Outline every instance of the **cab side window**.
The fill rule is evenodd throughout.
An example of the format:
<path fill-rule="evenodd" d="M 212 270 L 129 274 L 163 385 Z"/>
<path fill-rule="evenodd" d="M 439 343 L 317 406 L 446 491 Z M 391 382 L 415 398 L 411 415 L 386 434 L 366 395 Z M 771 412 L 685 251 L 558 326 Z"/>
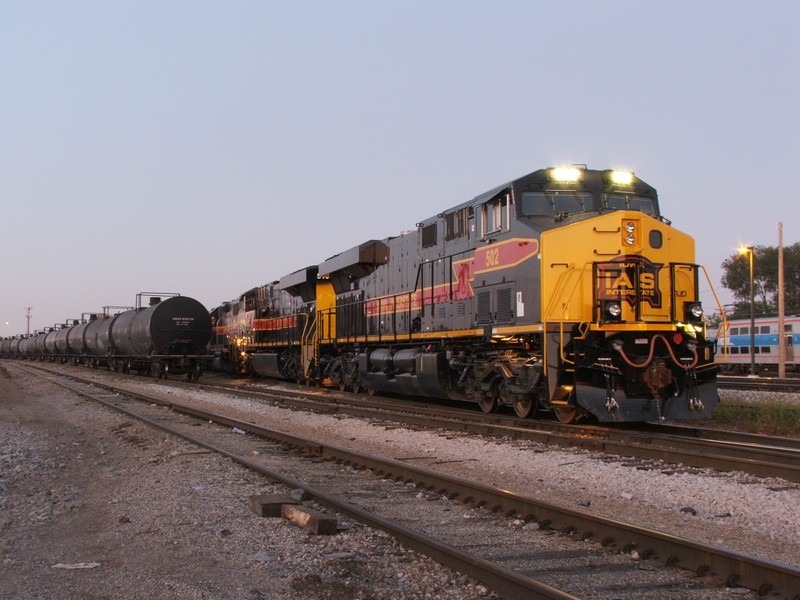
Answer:
<path fill-rule="evenodd" d="M 510 229 L 511 200 L 509 193 L 504 193 L 487 202 L 482 207 L 482 234 L 485 235 L 492 233 Z"/>

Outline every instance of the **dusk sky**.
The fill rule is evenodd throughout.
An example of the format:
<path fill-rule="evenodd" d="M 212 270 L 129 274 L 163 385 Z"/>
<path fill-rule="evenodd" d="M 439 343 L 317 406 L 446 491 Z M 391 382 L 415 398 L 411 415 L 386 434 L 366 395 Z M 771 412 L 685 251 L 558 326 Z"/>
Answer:
<path fill-rule="evenodd" d="M 112 305 L 132 306 L 138 292 L 180 292 L 211 307 L 368 240 L 389 237 L 502 183 L 543 167 L 579 163 L 595 169 L 627 168 L 658 189 L 663 214 L 696 240 L 698 262 L 705 265 L 725 303 L 731 295 L 720 286 L 721 264 L 741 244 L 776 246 L 782 220 L 786 245 L 800 241 L 800 195 L 792 182 L 800 167 L 800 1 L 570 1 L 496 0 L 154 1 L 38 2 L 7 0 L 0 2 L 0 239 L 0 325 L 3 336 L 26 332 L 25 307 L 32 307 L 31 332 Z M 713 312 L 713 296 L 704 293 L 707 312 Z"/>

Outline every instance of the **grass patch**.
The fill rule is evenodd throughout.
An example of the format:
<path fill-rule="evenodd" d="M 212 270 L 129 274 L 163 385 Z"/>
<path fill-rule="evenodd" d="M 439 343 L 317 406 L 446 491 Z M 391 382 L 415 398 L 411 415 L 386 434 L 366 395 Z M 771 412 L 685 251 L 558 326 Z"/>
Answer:
<path fill-rule="evenodd" d="M 715 408 L 712 415 L 714 422 L 734 430 L 777 436 L 800 437 L 800 407 L 774 401 L 764 400 L 748 404 L 728 404 L 721 402 Z"/>

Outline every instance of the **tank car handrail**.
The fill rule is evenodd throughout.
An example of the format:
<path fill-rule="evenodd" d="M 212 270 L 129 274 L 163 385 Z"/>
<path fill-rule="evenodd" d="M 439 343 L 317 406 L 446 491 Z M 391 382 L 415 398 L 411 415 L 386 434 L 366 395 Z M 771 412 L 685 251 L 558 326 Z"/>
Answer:
<path fill-rule="evenodd" d="M 137 310 L 141 308 L 141 301 L 143 297 L 169 297 L 179 297 L 181 293 L 169 292 L 139 292 L 136 296 L 136 305 L 135 307 Z"/>
<path fill-rule="evenodd" d="M 108 305 L 103 307 L 103 314 L 108 317 L 112 316 L 110 313 L 111 310 L 118 310 L 123 312 L 125 311 L 132 310 L 136 307 L 129 306 L 117 305 Z"/>

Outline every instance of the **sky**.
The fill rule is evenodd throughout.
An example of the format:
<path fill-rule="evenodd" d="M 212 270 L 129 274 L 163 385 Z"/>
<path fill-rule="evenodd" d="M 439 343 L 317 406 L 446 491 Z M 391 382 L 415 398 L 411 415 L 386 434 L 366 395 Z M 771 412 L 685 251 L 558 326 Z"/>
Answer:
<path fill-rule="evenodd" d="M 659 190 L 662 213 L 679 229 L 696 238 L 697 261 L 706 267 L 723 304 L 732 298 L 721 286 L 722 264 L 741 244 L 777 246 L 780 221 L 785 246 L 800 241 L 800 210 L 795 186 L 800 135 L 800 1 L 629 1 L 441 0 L 282 0 L 58 1 L 2 0 L 0 14 L 0 336 L 26 332 L 26 308 L 31 307 L 30 331 L 113 306 L 133 306 L 138 292 L 171 292 L 194 297 L 209 308 L 371 239 L 384 239 L 496 186 L 543 167 L 570 164 L 629 169 Z M 704 290 L 703 300 L 710 314 L 714 295 Z"/>

